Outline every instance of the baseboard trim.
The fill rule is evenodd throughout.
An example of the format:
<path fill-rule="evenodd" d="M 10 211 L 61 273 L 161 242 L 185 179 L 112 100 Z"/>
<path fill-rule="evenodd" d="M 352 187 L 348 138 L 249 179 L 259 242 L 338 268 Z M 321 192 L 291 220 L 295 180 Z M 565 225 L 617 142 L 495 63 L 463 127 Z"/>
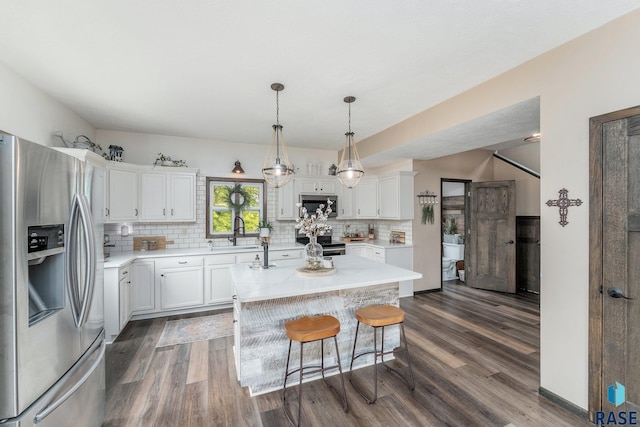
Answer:
<path fill-rule="evenodd" d="M 571 412 L 578 416 L 588 420 L 589 416 L 588 411 L 578 406 L 550 391 L 542 387 L 539 387 L 539 395 L 548 399 L 554 403 Z"/>
<path fill-rule="evenodd" d="M 414 294 L 415 295 L 430 293 L 435 292 L 441 292 L 442 290 L 442 288 L 434 288 L 436 289 L 423 290 L 419 291 L 415 291 Z"/>

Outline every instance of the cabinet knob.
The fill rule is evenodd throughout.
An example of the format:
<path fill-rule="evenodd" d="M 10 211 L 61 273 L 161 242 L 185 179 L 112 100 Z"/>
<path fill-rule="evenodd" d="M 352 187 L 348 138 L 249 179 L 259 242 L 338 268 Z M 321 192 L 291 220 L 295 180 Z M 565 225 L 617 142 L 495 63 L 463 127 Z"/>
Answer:
<path fill-rule="evenodd" d="M 164 274 L 159 275 L 162 277 L 164 277 Z"/>

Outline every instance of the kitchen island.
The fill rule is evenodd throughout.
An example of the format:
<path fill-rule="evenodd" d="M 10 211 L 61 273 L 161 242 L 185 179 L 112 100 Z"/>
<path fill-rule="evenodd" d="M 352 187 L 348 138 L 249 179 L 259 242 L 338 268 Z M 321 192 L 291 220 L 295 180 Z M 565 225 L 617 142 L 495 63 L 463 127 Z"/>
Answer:
<path fill-rule="evenodd" d="M 289 339 L 284 330 L 284 322 L 307 315 L 327 314 L 337 317 L 341 323 L 341 331 L 337 336 L 343 370 L 348 371 L 356 325 L 355 310 L 365 306 L 381 304 L 399 306 L 399 281 L 420 279 L 422 274 L 386 264 L 382 264 L 359 256 L 346 255 L 334 257 L 336 273 L 328 276 L 311 277 L 302 275 L 295 270 L 303 264 L 301 260 L 277 261 L 274 268 L 253 270 L 246 264 L 238 264 L 231 267 L 231 274 L 235 290 L 234 312 L 235 330 L 235 352 L 237 376 L 242 386 L 248 386 L 252 395 L 265 393 L 282 388 Z M 320 343 L 305 346 L 305 364 L 319 364 Z M 385 348 L 392 349 L 399 344 L 399 329 L 396 325 L 385 330 Z M 363 328 L 359 336 L 359 349 L 373 345 L 372 328 Z M 335 352 L 330 342 L 325 348 L 326 363 L 335 365 Z M 372 363 L 372 358 L 361 357 L 354 367 L 360 367 Z M 299 345 L 293 345 L 291 360 L 299 360 Z"/>

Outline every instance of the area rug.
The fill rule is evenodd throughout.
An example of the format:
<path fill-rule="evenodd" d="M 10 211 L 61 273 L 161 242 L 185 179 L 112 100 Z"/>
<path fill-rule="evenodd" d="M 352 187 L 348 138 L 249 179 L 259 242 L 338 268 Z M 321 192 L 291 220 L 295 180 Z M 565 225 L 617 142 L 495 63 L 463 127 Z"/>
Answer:
<path fill-rule="evenodd" d="M 211 315 L 171 321 L 167 321 L 163 332 L 156 346 L 157 347 L 162 347 L 198 341 L 207 340 L 233 335 L 233 317 L 232 313 L 222 313 L 224 314 Z"/>

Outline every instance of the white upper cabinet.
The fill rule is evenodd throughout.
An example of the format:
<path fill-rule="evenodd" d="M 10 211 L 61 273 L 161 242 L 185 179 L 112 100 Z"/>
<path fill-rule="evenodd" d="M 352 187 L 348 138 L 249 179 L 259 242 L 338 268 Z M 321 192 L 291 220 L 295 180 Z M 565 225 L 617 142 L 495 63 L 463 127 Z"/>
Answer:
<path fill-rule="evenodd" d="M 354 207 L 356 190 L 340 186 L 340 191 L 338 195 L 338 214 L 337 219 L 350 219 L 355 218 L 355 212 Z"/>
<path fill-rule="evenodd" d="M 167 200 L 168 198 L 167 212 L 169 221 L 196 221 L 196 175 L 194 171 L 193 173 L 172 173 L 168 174 L 169 182 Z"/>
<path fill-rule="evenodd" d="M 379 201 L 379 213 L 378 217 L 381 219 L 391 219 L 406 220 L 414 218 L 414 172 L 398 172 L 378 177 Z"/>
<path fill-rule="evenodd" d="M 276 219 L 281 220 L 294 220 L 297 216 L 298 213 L 296 208 L 296 204 L 298 201 L 294 190 L 295 184 L 293 179 L 289 183 L 282 187 L 278 188 L 277 196 Z"/>
<path fill-rule="evenodd" d="M 192 222 L 196 220 L 196 169 L 186 170 L 182 169 L 178 172 L 173 172 L 174 168 L 161 168 L 112 163 L 109 172 L 109 193 L 108 222 L 126 221 L 159 222 Z"/>
<path fill-rule="evenodd" d="M 363 178 L 359 184 L 353 189 L 356 191 L 355 196 L 355 217 L 365 219 L 373 219 L 378 217 L 378 180 L 374 177 L 369 178 Z"/>
<path fill-rule="evenodd" d="M 323 177 L 320 176 L 316 177 L 295 178 L 295 184 L 298 194 L 322 194 L 333 195 L 337 194 L 339 184 L 336 177 L 332 176 L 328 177 Z"/>
<path fill-rule="evenodd" d="M 140 220 L 145 221 L 165 221 L 167 217 L 167 174 L 151 172 L 143 172 L 139 174 L 140 186 Z"/>
<path fill-rule="evenodd" d="M 138 173 L 135 169 L 115 167 L 110 166 L 109 173 L 109 204 L 108 213 L 110 222 L 128 221 L 126 222 L 138 221 L 139 217 L 138 196 Z"/>

